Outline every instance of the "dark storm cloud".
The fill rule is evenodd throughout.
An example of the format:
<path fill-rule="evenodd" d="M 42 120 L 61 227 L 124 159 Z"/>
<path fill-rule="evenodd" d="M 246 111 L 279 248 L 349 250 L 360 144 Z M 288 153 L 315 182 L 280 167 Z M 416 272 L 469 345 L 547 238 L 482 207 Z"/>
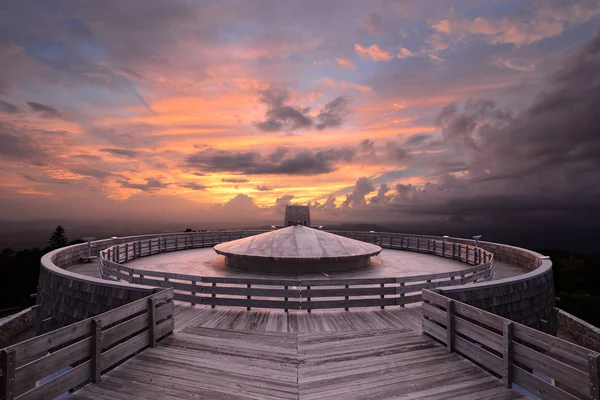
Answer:
<path fill-rule="evenodd" d="M 27 104 L 30 108 L 32 110 L 45 118 L 63 118 L 63 114 L 53 107 L 39 103 L 35 102 L 27 102 Z"/>
<path fill-rule="evenodd" d="M 110 148 L 104 148 L 99 150 L 99 151 L 109 153 L 118 156 L 129 158 L 135 158 L 138 154 L 138 152 L 131 150 L 122 149 Z"/>
<path fill-rule="evenodd" d="M 190 156 L 185 160 L 189 166 L 201 168 L 206 171 L 217 172 L 234 172 L 249 175 L 266 174 L 314 175 L 335 171 L 337 162 L 349 162 L 354 158 L 355 150 L 346 148 L 315 151 L 305 150 L 282 157 L 280 148 L 273 151 L 278 154 L 273 158 L 273 153 L 264 156 L 257 152 L 235 152 L 220 150 L 208 149 Z"/>
<path fill-rule="evenodd" d="M 144 184 L 132 183 L 127 180 L 123 180 L 119 181 L 121 188 L 125 188 L 136 189 L 146 192 L 151 192 L 155 190 L 155 189 L 159 189 L 168 187 L 168 184 L 153 178 L 149 178 L 151 179 L 146 179 L 146 183 Z"/>
<path fill-rule="evenodd" d="M 15 114 L 20 112 L 20 109 L 16 106 L 12 104 L 2 100 L 0 100 L 0 113 Z"/>
<path fill-rule="evenodd" d="M 249 180 L 244 178 L 224 178 L 220 181 L 227 183 L 245 183 L 249 182 Z"/>
<path fill-rule="evenodd" d="M 260 131 L 267 132 L 292 131 L 294 130 L 316 128 L 318 130 L 324 130 L 328 128 L 340 126 L 343 122 L 343 117 L 348 113 L 347 108 L 349 101 L 347 97 L 340 96 L 326 104 L 323 109 L 314 119 L 309 115 L 310 107 L 299 107 L 288 104 L 290 99 L 290 93 L 286 89 L 274 88 L 269 88 L 259 92 L 259 100 L 268 107 L 264 120 L 253 123 Z"/>

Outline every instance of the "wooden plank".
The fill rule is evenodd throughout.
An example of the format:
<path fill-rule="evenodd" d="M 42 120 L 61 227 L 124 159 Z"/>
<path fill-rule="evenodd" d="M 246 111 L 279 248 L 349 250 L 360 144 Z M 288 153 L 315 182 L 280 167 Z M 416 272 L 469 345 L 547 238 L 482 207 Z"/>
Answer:
<path fill-rule="evenodd" d="M 390 283 L 395 283 L 397 278 L 353 278 L 351 279 L 336 279 L 326 280 L 322 279 L 312 280 L 303 280 L 300 282 L 300 286 L 331 286 L 354 285 L 372 285 Z"/>
<path fill-rule="evenodd" d="M 454 307 L 454 300 L 449 299 L 447 303 L 446 318 L 446 330 L 447 338 L 446 340 L 448 352 L 452 353 L 453 349 L 453 345 L 454 323 L 453 311 Z"/>
<path fill-rule="evenodd" d="M 596 353 L 592 353 L 588 355 L 589 369 L 589 375 L 590 391 L 589 393 L 592 400 L 600 400 L 600 354 Z"/>
<path fill-rule="evenodd" d="M 212 283 L 233 284 L 241 284 L 245 285 L 249 283 L 253 285 L 280 286 L 302 286 L 300 280 L 280 279 L 271 279 L 249 278 L 240 278 L 218 277 L 202 277 L 202 282 Z"/>
<path fill-rule="evenodd" d="M 307 292 L 299 289 L 279 289 L 243 287 L 204 286 L 200 286 L 198 292 L 206 294 L 223 294 L 243 296 L 266 297 L 282 297 L 299 298 Z"/>
<path fill-rule="evenodd" d="M 21 367 L 16 370 L 16 381 L 15 388 L 17 393 L 21 394 L 35 386 L 36 381 L 52 374 L 63 368 L 89 357 L 91 353 L 92 339 L 88 337 L 80 341 L 70 345 L 53 353 L 48 354 Z"/>
<path fill-rule="evenodd" d="M 514 338 L 520 340 L 551 353 L 555 356 L 555 354 L 559 355 L 572 366 L 586 373 L 588 372 L 588 357 L 590 350 L 580 346 L 571 343 L 520 324 L 516 324 L 513 328 Z"/>
<path fill-rule="evenodd" d="M 474 320 L 497 330 L 501 332 L 503 328 L 503 324 L 506 319 L 485 311 L 458 301 L 455 305 L 455 314 L 461 316 Z"/>
<path fill-rule="evenodd" d="M 432 305 L 427 303 L 423 303 L 423 305 L 421 309 L 422 313 L 422 315 L 431 319 L 441 324 L 445 324 L 446 322 L 446 312 L 437 308 Z"/>
<path fill-rule="evenodd" d="M 216 305 L 238 307 L 272 308 L 283 309 L 287 308 L 300 310 L 300 301 L 270 300 L 258 300 L 252 299 L 250 300 L 242 298 L 216 298 L 201 296 L 195 296 L 179 293 L 175 293 L 175 300 L 187 302 L 194 302 L 197 304 Z"/>
<path fill-rule="evenodd" d="M 423 301 L 428 301 L 437 305 L 441 306 L 445 309 L 447 302 L 448 297 L 442 295 L 438 293 L 428 290 L 423 290 L 422 293 Z"/>
<path fill-rule="evenodd" d="M 148 328 L 148 313 L 143 314 L 114 326 L 102 332 L 102 349 L 105 349 L 133 334 Z M 161 305 L 156 309 L 156 313 L 157 323 L 173 315 L 173 302 L 169 302 Z"/>
<path fill-rule="evenodd" d="M 423 333 L 425 333 L 436 339 L 445 345 L 447 345 L 447 339 L 446 330 L 438 325 L 429 320 L 422 320 L 422 325 Z"/>
<path fill-rule="evenodd" d="M 102 339 L 101 324 L 101 320 L 94 318 L 92 321 L 91 356 L 91 375 L 93 383 L 97 383 L 100 381 L 101 369 L 100 371 L 101 351 L 101 343 Z"/>
<path fill-rule="evenodd" d="M 503 385 L 507 388 L 512 388 L 513 372 L 513 333 L 513 322 L 509 321 L 504 321 L 503 332 L 503 343 L 502 347 L 503 359 Z"/>
<path fill-rule="evenodd" d="M 396 287 L 387 287 L 383 288 L 379 287 L 359 288 L 344 288 L 326 289 L 318 289 L 302 290 L 301 293 L 303 297 L 334 297 L 357 296 L 370 296 L 386 294 L 396 294 Z"/>
<path fill-rule="evenodd" d="M 31 390 L 18 397 L 18 400 L 29 400 L 52 399 L 63 393 L 67 392 L 70 389 L 75 387 L 90 378 L 91 361 L 86 361 L 78 366 Z"/>
<path fill-rule="evenodd" d="M 116 346 L 102 354 L 101 367 L 102 371 L 105 371 L 121 361 L 127 358 L 150 344 L 149 340 L 149 336 L 147 332 L 143 332 Z M 164 336 L 173 331 L 173 319 L 168 319 L 157 325 L 155 332 L 156 338 Z"/>
<path fill-rule="evenodd" d="M 513 364 L 513 383 L 518 385 L 525 389 L 534 395 L 542 399 L 557 400 L 576 400 L 576 397 L 545 381 L 531 374 L 517 366 Z"/>
<path fill-rule="evenodd" d="M 91 328 L 91 318 L 47 333 L 16 344 L 12 348 L 16 353 L 16 357 L 17 367 L 22 366 L 24 360 L 28 360 L 40 354 L 44 354 L 51 349 L 56 347 L 83 337 L 89 333 Z"/>
<path fill-rule="evenodd" d="M 502 337 L 496 333 L 478 325 L 472 323 L 462 318 L 455 314 L 455 331 L 474 340 L 491 349 L 500 353 L 503 351 L 503 341 Z"/>
<path fill-rule="evenodd" d="M 315 309 L 338 308 L 344 308 L 369 307 L 387 305 L 396 305 L 396 298 L 371 298 L 367 299 L 332 300 L 320 301 L 314 301 L 306 302 L 302 303 L 302 309 Z"/>
<path fill-rule="evenodd" d="M 102 325 L 107 327 L 126 318 L 141 312 L 147 310 L 147 298 L 143 298 L 115 309 L 96 316 L 102 320 Z M 158 304 L 174 298 L 174 294 L 173 289 L 166 289 L 158 293 L 154 294 L 148 297 L 155 299 Z"/>
<path fill-rule="evenodd" d="M 14 350 L 10 349 L 8 350 L 4 349 L 0 351 L 0 364 L 2 375 L 0 378 L 0 395 L 2 395 L 2 399 L 9 400 L 13 400 L 15 397 L 15 383 L 16 353 Z"/>
<path fill-rule="evenodd" d="M 589 375 L 577 369 L 552 358 L 546 355 L 529 348 L 519 343 L 515 342 L 513 344 L 514 361 L 538 371 L 555 379 L 563 385 L 571 388 L 585 395 L 589 395 Z"/>
<path fill-rule="evenodd" d="M 149 333 L 148 331 L 150 347 L 156 347 L 156 341 L 157 339 L 155 330 L 157 322 L 156 307 L 156 302 L 153 298 L 149 298 L 147 304 L 148 302 L 148 321 Z"/>
<path fill-rule="evenodd" d="M 503 360 L 491 353 L 459 336 L 455 335 L 454 338 L 454 347 L 456 351 L 473 360 L 479 364 L 493 371 L 499 375 L 502 375 L 503 369 Z"/>

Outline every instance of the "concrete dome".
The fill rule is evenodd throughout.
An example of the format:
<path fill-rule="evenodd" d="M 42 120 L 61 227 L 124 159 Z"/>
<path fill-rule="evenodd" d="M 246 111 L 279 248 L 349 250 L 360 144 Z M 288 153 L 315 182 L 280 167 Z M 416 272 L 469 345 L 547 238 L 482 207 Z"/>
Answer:
<path fill-rule="evenodd" d="M 379 246 L 347 238 L 304 226 L 299 225 L 288 227 L 233 241 L 219 244 L 213 247 L 216 253 L 226 256 L 227 264 L 235 268 L 264 271 L 307 272 L 321 272 L 350 270 L 365 267 L 369 264 L 370 257 L 378 254 L 383 250 Z"/>

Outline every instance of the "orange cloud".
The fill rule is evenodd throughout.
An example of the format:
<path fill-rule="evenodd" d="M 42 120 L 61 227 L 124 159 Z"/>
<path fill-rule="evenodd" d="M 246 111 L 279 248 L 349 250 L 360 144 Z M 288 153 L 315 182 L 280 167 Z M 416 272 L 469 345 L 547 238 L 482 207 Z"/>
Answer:
<path fill-rule="evenodd" d="M 355 44 L 354 48 L 357 54 L 366 60 L 371 60 L 375 62 L 382 61 L 389 61 L 393 59 L 394 55 L 390 51 L 382 49 L 376 44 L 366 47 L 359 44 Z"/>
<path fill-rule="evenodd" d="M 354 71 L 358 68 L 356 66 L 351 60 L 347 59 L 340 58 L 336 58 L 337 65 L 339 69 L 347 69 L 353 71 Z"/>

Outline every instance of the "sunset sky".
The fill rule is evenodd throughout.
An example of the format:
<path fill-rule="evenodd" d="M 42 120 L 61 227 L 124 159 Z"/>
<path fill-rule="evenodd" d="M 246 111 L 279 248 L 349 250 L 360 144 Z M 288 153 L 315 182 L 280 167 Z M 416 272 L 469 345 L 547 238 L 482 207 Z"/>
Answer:
<path fill-rule="evenodd" d="M 14 1 L 0 0 L 0 220 L 13 221 L 47 218 L 119 218 L 194 221 L 279 221 L 285 203 L 311 204 L 314 219 L 337 221 L 447 221 L 454 224 L 495 222 L 527 225 L 550 220 L 557 224 L 589 225 L 600 216 L 600 0 L 508 0 L 420 1 L 282 0 L 195 1 L 191 0 Z"/>

